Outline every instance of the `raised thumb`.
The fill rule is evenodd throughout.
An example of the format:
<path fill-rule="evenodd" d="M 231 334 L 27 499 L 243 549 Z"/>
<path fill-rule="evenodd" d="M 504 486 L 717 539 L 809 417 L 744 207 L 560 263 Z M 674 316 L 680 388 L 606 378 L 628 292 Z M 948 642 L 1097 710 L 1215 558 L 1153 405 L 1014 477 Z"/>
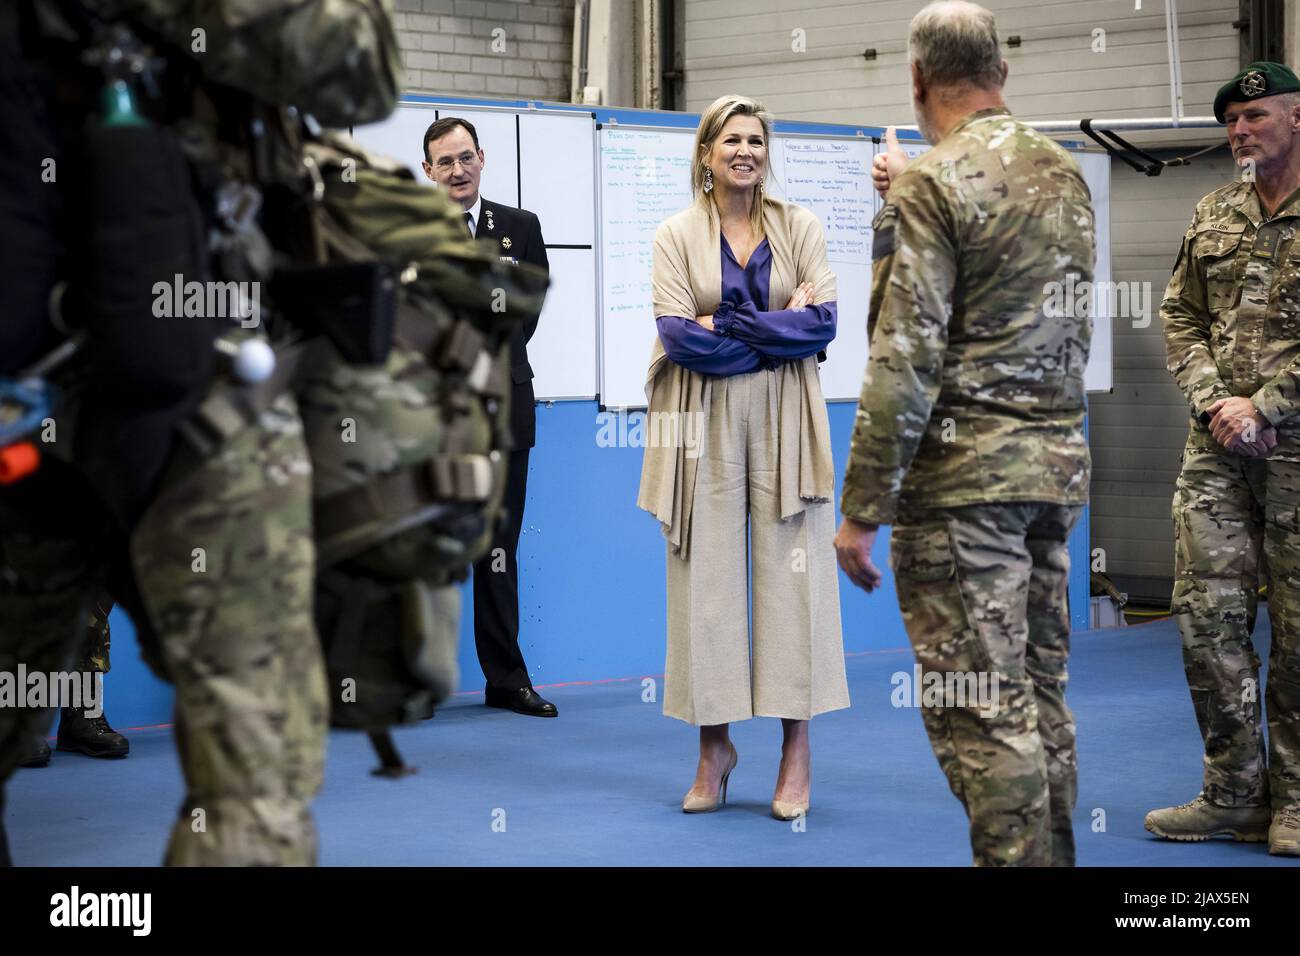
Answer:
<path fill-rule="evenodd" d="M 885 132 L 885 139 L 887 150 L 890 154 L 906 155 L 898 140 L 895 126 L 888 126 Z"/>

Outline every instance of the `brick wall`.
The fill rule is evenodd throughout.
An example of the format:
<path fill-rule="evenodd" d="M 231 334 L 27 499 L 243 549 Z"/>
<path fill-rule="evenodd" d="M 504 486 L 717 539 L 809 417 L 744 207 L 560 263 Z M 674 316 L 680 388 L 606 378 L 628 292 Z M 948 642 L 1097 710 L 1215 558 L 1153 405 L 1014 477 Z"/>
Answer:
<path fill-rule="evenodd" d="M 450 93 L 508 98 L 530 98 L 569 102 L 574 0 L 396 0 L 396 25 L 405 68 L 403 89 L 413 93 Z"/>

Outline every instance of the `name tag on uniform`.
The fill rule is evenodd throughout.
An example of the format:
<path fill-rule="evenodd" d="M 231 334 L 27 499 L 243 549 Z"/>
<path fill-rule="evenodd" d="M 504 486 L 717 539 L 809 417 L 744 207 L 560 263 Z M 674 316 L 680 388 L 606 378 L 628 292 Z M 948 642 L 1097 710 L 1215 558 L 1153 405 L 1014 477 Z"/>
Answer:
<path fill-rule="evenodd" d="M 501 261 L 507 262 L 513 265 L 518 265 L 518 261 L 516 258 L 508 256 L 498 256 Z"/>

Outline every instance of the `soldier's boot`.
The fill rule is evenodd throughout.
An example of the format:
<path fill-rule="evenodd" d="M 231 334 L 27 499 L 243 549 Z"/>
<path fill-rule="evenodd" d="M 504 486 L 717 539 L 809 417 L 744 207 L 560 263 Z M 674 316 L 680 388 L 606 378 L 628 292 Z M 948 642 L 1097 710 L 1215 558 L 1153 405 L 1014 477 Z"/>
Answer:
<path fill-rule="evenodd" d="M 1269 853 L 1273 855 L 1300 856 L 1300 806 L 1293 805 L 1275 812 L 1268 833 Z"/>
<path fill-rule="evenodd" d="M 1202 793 L 1190 802 L 1180 806 L 1159 809 L 1149 812 L 1145 819 L 1145 828 L 1157 836 L 1170 840 L 1200 842 L 1218 835 L 1228 835 L 1237 841 L 1250 842 L 1261 842 L 1268 838 L 1271 815 L 1270 806 L 1224 807 L 1209 802 Z"/>
<path fill-rule="evenodd" d="M 85 717 L 83 710 L 76 708 L 62 708 L 57 738 L 57 750 L 62 751 L 78 752 L 92 757 L 109 758 L 126 757 L 129 753 L 129 741 L 110 726 L 103 715 L 92 718 Z"/>
<path fill-rule="evenodd" d="M 43 735 L 35 734 L 30 737 L 28 746 L 19 762 L 18 766 L 26 768 L 39 768 L 47 766 L 51 760 L 52 750 Z"/>

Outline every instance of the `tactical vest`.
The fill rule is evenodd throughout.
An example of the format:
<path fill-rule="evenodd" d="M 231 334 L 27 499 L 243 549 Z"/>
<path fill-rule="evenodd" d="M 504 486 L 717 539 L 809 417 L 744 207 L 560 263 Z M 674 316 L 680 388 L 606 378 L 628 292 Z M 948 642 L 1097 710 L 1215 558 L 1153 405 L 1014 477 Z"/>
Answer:
<path fill-rule="evenodd" d="M 541 270 L 502 263 L 493 247 L 465 237 L 461 212 L 397 163 L 368 155 L 342 136 L 325 134 L 284 102 L 288 99 L 336 123 L 375 120 L 392 108 L 398 63 L 388 0 L 350 0 L 356 36 L 347 35 L 345 17 L 317 24 L 318 3 L 286 0 L 201 4 L 188 0 L 31 0 L 131 20 L 151 43 L 187 55 L 190 19 L 200 14 L 211 46 L 208 55 L 193 57 L 205 85 L 193 101 L 205 115 L 182 116 L 173 130 L 163 126 L 112 127 L 113 144 L 148 152 L 150 143 L 164 145 L 169 182 L 192 181 L 201 192 L 207 235 L 221 234 L 221 249 L 195 250 L 185 269 L 220 281 L 260 279 L 269 287 L 264 328 L 224 332 L 215 350 L 230 355 L 241 340 L 270 338 L 278 361 L 270 379 L 242 382 L 221 361 L 175 428 L 177 457 L 212 455 L 286 388 L 297 396 L 314 474 L 313 493 L 318 553 L 317 623 L 330 677 L 333 725 L 368 730 L 390 774 L 403 770 L 384 728 L 424 717 L 454 688 L 460 581 L 490 542 L 503 491 L 508 434 L 508 339 L 512 328 L 539 315 L 547 284 Z M 192 334 L 184 354 L 212 362 L 211 338 Z M 135 299 L 121 302 L 116 314 L 135 315 L 148 306 L 132 286 Z M 345 54 L 368 83 L 331 68 Z M 119 350 L 158 374 L 145 353 Z M 159 254 L 177 247 L 157 228 Z M 157 323 L 160 334 L 188 326 L 170 320 Z M 93 302 L 103 290 L 90 282 L 85 299 Z M 123 266 L 139 265 L 121 244 Z M 163 217 L 180 201 L 157 204 Z M 196 377 L 185 372 L 182 384 L 193 390 Z M 195 215 L 181 225 L 195 236 Z"/>
<path fill-rule="evenodd" d="M 499 516 L 509 446 L 509 338 L 513 328 L 539 314 L 548 280 L 540 269 L 502 263 L 491 243 L 467 238 L 460 210 L 440 192 L 418 183 L 405 167 L 367 153 L 346 137 L 328 133 L 304 149 L 322 184 L 317 224 L 331 263 L 349 270 L 375 265 L 381 276 L 366 285 L 392 290 L 395 308 L 391 328 L 362 344 L 322 336 L 311 342 L 294 384 L 314 471 L 313 491 L 318 560 L 317 619 L 332 685 L 334 725 L 372 731 L 426 717 L 455 686 L 460 590 L 471 563 L 485 552 Z M 322 315 L 337 308 L 329 301 L 318 303 Z M 377 360 L 385 339 L 391 343 L 381 362 Z"/>
<path fill-rule="evenodd" d="M 548 281 L 541 269 L 502 263 L 492 243 L 466 237 L 461 212 L 441 192 L 418 183 L 409 170 L 394 161 L 369 154 L 341 133 L 322 133 L 302 143 L 314 261 L 301 259 L 277 267 L 270 284 L 277 358 L 276 380 L 243 405 L 245 417 L 286 383 L 295 393 L 313 469 L 313 500 L 317 563 L 316 621 L 329 674 L 332 725 L 369 732 L 389 776 L 407 772 L 386 733 L 388 727 L 428 718 L 455 686 L 460 606 L 458 583 L 487 548 L 500 515 L 509 438 L 509 338 L 514 327 L 539 315 Z M 218 399 L 201 408 L 208 432 L 229 416 L 230 404 Z"/>

